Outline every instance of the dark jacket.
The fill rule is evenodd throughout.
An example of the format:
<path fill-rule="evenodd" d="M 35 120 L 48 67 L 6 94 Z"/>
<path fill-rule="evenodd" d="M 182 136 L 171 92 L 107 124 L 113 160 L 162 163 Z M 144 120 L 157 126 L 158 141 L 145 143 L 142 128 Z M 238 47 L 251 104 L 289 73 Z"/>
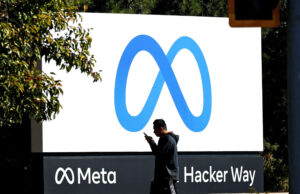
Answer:
<path fill-rule="evenodd" d="M 174 134 L 171 132 L 166 135 L 159 138 L 158 145 L 152 140 L 149 142 L 152 152 L 155 156 L 155 165 L 154 180 L 171 179 L 175 180 L 179 180 L 179 167 L 178 160 L 177 147 L 177 143 L 179 139 L 179 136 Z"/>

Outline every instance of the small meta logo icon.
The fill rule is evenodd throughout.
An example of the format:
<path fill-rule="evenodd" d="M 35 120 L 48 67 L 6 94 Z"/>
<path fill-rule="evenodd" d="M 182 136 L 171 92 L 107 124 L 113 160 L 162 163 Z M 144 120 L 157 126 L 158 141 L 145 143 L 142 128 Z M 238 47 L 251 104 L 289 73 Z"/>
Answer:
<path fill-rule="evenodd" d="M 210 77 L 206 61 L 201 50 L 195 41 L 187 36 L 181 37 L 175 41 L 166 55 L 158 43 L 151 37 L 147 35 L 139 35 L 131 40 L 125 49 L 121 57 L 117 71 L 115 85 L 114 99 L 116 115 L 121 125 L 127 130 L 131 132 L 136 132 L 142 130 L 148 122 L 154 110 L 161 92 L 164 82 L 166 83 L 175 105 L 180 116 L 185 125 L 193 132 L 199 132 L 205 129 L 210 119 L 212 102 Z M 160 70 L 157 76 L 148 98 L 141 112 L 136 116 L 130 115 L 127 109 L 126 102 L 126 86 L 129 70 L 132 62 L 135 57 L 140 51 L 146 51 L 153 56 Z M 203 92 L 203 109 L 201 115 L 196 117 L 190 111 L 171 67 L 173 61 L 178 52 L 183 49 L 186 49 L 190 51 L 196 59 L 202 80 Z"/>
<path fill-rule="evenodd" d="M 68 168 L 65 169 L 60 167 L 60 168 L 57 169 L 55 175 L 55 182 L 58 184 L 62 184 L 62 183 L 65 179 L 69 184 L 73 184 L 75 180 L 74 173 L 72 169 L 68 167 Z"/>

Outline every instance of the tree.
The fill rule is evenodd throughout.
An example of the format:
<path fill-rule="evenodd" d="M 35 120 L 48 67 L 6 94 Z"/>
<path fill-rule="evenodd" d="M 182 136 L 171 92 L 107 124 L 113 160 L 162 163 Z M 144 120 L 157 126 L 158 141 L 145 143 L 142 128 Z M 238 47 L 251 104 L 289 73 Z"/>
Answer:
<path fill-rule="evenodd" d="M 216 16 L 223 17 L 227 16 L 227 0 L 139 0 L 135 1 L 129 0 L 107 0 L 106 4 L 107 9 L 105 10 L 109 12 L 120 13 L 133 13 L 152 14 L 175 15 L 179 15 L 202 16 Z"/>
<path fill-rule="evenodd" d="M 64 0 L 2 0 L 0 3 L 0 95 L 0 126 L 7 126 L 18 123 L 21 123 L 24 118 L 33 118 L 38 121 L 49 120 L 55 118 L 61 107 L 59 97 L 63 92 L 60 80 L 55 80 L 54 73 L 49 75 L 39 69 L 38 65 L 44 57 L 46 62 L 54 60 L 59 68 L 68 72 L 74 69 L 80 69 L 80 71 L 92 77 L 96 81 L 101 80 L 100 73 L 93 70 L 95 62 L 95 57 L 88 52 L 91 45 L 92 39 L 89 35 L 89 29 L 84 29 L 80 24 L 81 19 L 80 15 L 76 12 L 77 8 L 71 4 L 75 2 Z"/>
<path fill-rule="evenodd" d="M 279 28 L 265 28 L 262 33 L 263 71 L 263 91 L 264 125 L 264 154 L 263 152 L 265 172 L 264 170 L 265 182 L 265 191 L 288 191 L 288 141 L 287 110 L 287 16 L 287 0 L 280 1 L 281 5 L 280 18 L 281 22 Z"/>

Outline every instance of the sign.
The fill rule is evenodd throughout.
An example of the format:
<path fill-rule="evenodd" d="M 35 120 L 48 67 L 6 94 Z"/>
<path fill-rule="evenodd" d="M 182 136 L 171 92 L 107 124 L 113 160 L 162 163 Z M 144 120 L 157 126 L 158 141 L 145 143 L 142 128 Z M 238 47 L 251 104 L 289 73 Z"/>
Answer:
<path fill-rule="evenodd" d="M 119 156 L 110 155 L 102 156 L 66 156 L 62 157 L 52 156 L 48 156 L 44 157 L 44 194 L 62 194 L 69 193 L 76 194 L 87 193 L 91 194 L 102 193 L 108 194 L 127 193 L 149 193 L 150 185 L 154 171 L 154 156 L 145 155 Z M 205 193 L 227 192 L 242 193 L 248 193 L 250 189 L 260 192 L 264 192 L 263 181 L 263 160 L 260 156 L 248 154 L 222 155 L 224 154 L 216 155 L 202 154 L 204 155 L 179 155 L 180 175 L 180 179 L 178 185 L 178 193 L 192 194 L 196 192 Z"/>
<path fill-rule="evenodd" d="M 266 1 L 258 0 L 228 0 L 228 7 L 229 23 L 231 27 L 279 27 L 280 23 L 280 5 L 279 0 L 270 0 Z"/>
<path fill-rule="evenodd" d="M 66 73 L 62 71 L 52 62 L 48 64 L 43 63 L 43 70 L 48 73 L 56 72 L 56 79 L 62 80 L 64 94 L 60 99 L 63 108 L 55 120 L 43 123 L 43 152 L 141 152 L 150 151 L 149 145 L 146 143 L 142 132 L 146 132 L 149 136 L 153 131 L 153 119 L 162 118 L 166 121 L 168 129 L 180 135 L 178 151 L 263 151 L 262 101 L 261 52 L 261 30 L 257 28 L 245 28 L 233 29 L 228 26 L 228 18 L 176 16 L 82 13 L 83 19 L 82 27 L 93 28 L 90 35 L 93 39 L 91 51 L 97 61 L 95 69 L 101 69 L 103 81 L 99 83 L 93 83 L 91 79 L 77 71 Z"/>

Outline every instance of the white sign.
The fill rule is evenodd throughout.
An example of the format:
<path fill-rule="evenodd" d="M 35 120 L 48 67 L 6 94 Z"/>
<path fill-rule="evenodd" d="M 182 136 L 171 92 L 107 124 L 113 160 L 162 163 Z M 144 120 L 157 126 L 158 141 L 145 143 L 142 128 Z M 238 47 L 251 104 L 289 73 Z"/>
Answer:
<path fill-rule="evenodd" d="M 55 120 L 43 123 L 43 152 L 120 152 L 150 151 L 150 147 L 144 139 L 143 131 L 157 139 L 153 133 L 153 121 L 158 118 L 162 118 L 166 121 L 168 129 L 179 135 L 178 151 L 263 151 L 262 100 L 261 43 L 261 28 L 230 28 L 227 18 L 177 16 L 140 15 L 83 13 L 83 27 L 92 28 L 91 35 L 93 39 L 91 51 L 97 60 L 96 69 L 101 69 L 103 81 L 98 83 L 93 83 L 92 79 L 76 70 L 69 73 L 62 72 L 53 64 L 43 64 L 43 70 L 48 73 L 55 72 L 56 78 L 62 80 L 64 94 L 60 99 L 63 108 Z"/>

